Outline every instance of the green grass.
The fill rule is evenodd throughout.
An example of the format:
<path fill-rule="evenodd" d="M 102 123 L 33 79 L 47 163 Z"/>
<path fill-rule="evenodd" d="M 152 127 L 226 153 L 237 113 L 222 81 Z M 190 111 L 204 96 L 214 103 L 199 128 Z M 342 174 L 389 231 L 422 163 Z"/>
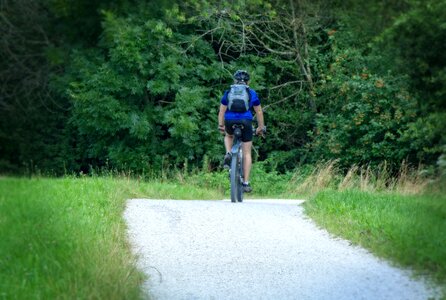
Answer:
<path fill-rule="evenodd" d="M 38 178 L 30 179 L 0 178 L 0 299 L 138 299 L 142 297 L 140 286 L 144 276 L 137 269 L 126 238 L 124 222 L 122 216 L 126 199 L 139 197 L 152 198 L 189 199 L 195 198 L 210 199 L 218 198 L 220 194 L 209 190 L 184 186 L 178 184 L 157 182 L 145 183 L 134 180 L 92 177 L 54 179 Z"/>
<path fill-rule="evenodd" d="M 254 164 L 252 170 L 250 182 L 253 188 L 253 192 L 249 194 L 244 194 L 244 198 L 279 198 L 290 199 L 302 196 L 291 190 L 289 182 L 292 178 L 292 174 L 279 175 L 277 172 L 267 172 L 258 164 Z M 227 170 L 215 172 L 203 172 L 191 174 L 178 174 L 174 180 L 179 184 L 201 188 L 210 191 L 214 191 L 216 198 L 230 198 L 230 183 Z"/>
<path fill-rule="evenodd" d="M 305 203 L 306 213 L 311 217 L 321 226 L 326 228 L 334 234 L 345 238 L 370 250 L 379 256 L 390 259 L 400 265 L 410 267 L 419 273 L 429 275 L 441 283 L 446 284 L 446 196 L 432 195 L 400 195 L 392 193 L 363 192 L 355 190 L 340 191 L 326 190 L 317 194 L 312 200 Z"/>
<path fill-rule="evenodd" d="M 126 229 L 122 216 L 126 198 L 178 199 L 221 199 L 229 196 L 229 181 L 225 172 L 187 174 L 178 172 L 176 176 L 167 180 L 152 180 L 147 182 L 127 177 L 68 177 L 60 179 L 38 178 L 0 178 L 0 299 L 140 299 L 143 275 L 137 268 L 126 237 Z M 374 189 L 364 180 L 359 180 L 357 186 L 367 190 L 359 191 L 355 186 L 346 188 L 330 172 L 319 171 L 310 176 L 299 174 L 278 175 L 260 168 L 253 168 L 252 182 L 255 192 L 252 197 L 300 198 L 303 190 L 311 199 L 305 203 L 306 213 L 320 225 L 332 232 L 366 248 L 378 255 L 433 277 L 440 283 L 446 284 L 446 196 L 434 195 L 400 195 L 397 188 L 390 192 Z M 420 190 L 410 185 L 408 191 Z"/>

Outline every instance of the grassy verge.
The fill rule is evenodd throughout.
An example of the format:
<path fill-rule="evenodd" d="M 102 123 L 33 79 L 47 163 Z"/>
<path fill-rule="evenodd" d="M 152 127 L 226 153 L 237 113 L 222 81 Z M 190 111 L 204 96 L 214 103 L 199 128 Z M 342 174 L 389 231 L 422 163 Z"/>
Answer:
<path fill-rule="evenodd" d="M 432 275 L 439 283 L 446 283 L 446 231 L 446 196 L 432 195 L 403 195 L 392 193 L 365 192 L 352 189 L 343 191 L 327 190 L 318 193 L 312 200 L 305 203 L 306 213 L 320 225 L 336 235 L 343 237 L 370 250 L 381 257 L 387 258 L 403 266 L 411 267 L 420 274 Z"/>
<path fill-rule="evenodd" d="M 180 199 L 221 199 L 229 196 L 229 182 L 227 172 L 201 172 L 189 173 L 177 172 L 175 176 L 165 179 L 143 181 L 124 176 L 118 177 L 109 176 L 53 179 L 39 178 L 28 179 L 0 178 L 0 299 L 70 299 L 74 298 L 125 299 L 138 299 L 142 297 L 139 289 L 144 276 L 135 268 L 135 261 L 126 239 L 124 223 L 122 217 L 125 199 L 133 198 Z M 267 171 L 260 165 L 253 167 L 252 180 L 255 191 L 252 197 L 305 198 L 310 199 L 305 205 L 306 211 L 316 222 L 333 233 L 359 244 L 380 256 L 433 276 L 441 283 L 446 283 L 446 197 L 440 188 L 429 196 L 425 192 L 428 184 L 421 178 L 404 171 L 396 178 L 388 176 L 384 168 L 377 171 L 354 167 L 345 175 L 338 171 L 333 163 L 329 162 L 315 168 L 282 175 Z"/>
<path fill-rule="evenodd" d="M 219 194 L 202 189 L 183 186 L 177 184 L 143 183 L 133 180 L 91 177 L 79 178 L 47 179 L 42 178 L 26 179 L 0 178 L 0 299 L 141 299 L 140 288 L 143 276 L 135 267 L 135 262 L 125 235 L 125 225 L 122 218 L 125 199 L 132 197 L 141 197 L 181 199 L 200 198 L 218 198 Z"/>
<path fill-rule="evenodd" d="M 296 173 L 290 182 L 289 189 L 294 192 L 304 194 L 308 200 L 304 205 L 306 213 L 320 225 L 335 235 L 340 236 L 362 246 L 378 256 L 385 258 L 399 265 L 411 268 L 419 274 L 427 275 L 442 285 L 446 287 L 446 217 L 446 185 L 444 179 L 423 177 L 423 169 L 411 169 L 403 163 L 397 176 L 391 176 L 385 163 L 374 170 L 367 166 L 362 167 L 354 166 L 346 173 L 340 172 L 336 167 L 336 163 L 332 161 L 317 166 L 306 176 Z"/>

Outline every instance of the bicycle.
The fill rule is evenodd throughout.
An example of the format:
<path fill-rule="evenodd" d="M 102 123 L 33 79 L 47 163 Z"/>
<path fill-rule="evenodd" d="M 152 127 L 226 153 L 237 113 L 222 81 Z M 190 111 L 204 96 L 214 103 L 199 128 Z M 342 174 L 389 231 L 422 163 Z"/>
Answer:
<path fill-rule="evenodd" d="M 244 177 L 243 170 L 243 153 L 241 145 L 242 145 L 241 139 L 243 126 L 242 124 L 233 124 L 234 134 L 234 138 L 233 145 L 231 151 L 231 157 L 232 155 L 230 170 L 230 182 L 231 202 L 235 203 L 238 202 L 243 202 L 243 196 L 244 192 L 243 187 L 243 181 Z M 263 134 L 267 133 L 266 132 L 266 126 L 263 130 Z M 253 132 L 255 135 L 255 129 L 253 126 Z"/>

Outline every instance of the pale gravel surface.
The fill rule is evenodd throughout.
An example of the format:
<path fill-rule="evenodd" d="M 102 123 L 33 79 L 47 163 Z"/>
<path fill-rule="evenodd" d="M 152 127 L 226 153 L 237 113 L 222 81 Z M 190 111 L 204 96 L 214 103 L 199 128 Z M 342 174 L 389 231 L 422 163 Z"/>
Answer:
<path fill-rule="evenodd" d="M 391 266 L 362 249 L 351 245 L 348 241 L 334 238 L 319 228 L 305 216 L 299 201 L 252 200 L 241 203 L 231 203 L 227 201 L 186 201 L 134 199 L 128 201 L 125 216 L 129 229 L 129 236 L 135 252 L 139 255 L 139 266 L 150 276 L 145 285 L 146 293 L 155 299 L 425 299 L 438 297 L 438 293 L 420 280 L 411 279 L 410 273 Z"/>

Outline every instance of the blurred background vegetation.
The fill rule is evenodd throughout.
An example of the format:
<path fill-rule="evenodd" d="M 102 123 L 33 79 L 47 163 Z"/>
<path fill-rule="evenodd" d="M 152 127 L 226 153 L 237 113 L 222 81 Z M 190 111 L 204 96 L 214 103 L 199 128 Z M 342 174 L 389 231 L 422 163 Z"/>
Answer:
<path fill-rule="evenodd" d="M 334 160 L 345 170 L 354 165 L 386 166 L 391 172 L 398 172 L 402 161 L 415 166 L 422 164 L 427 172 L 434 175 L 446 171 L 446 141 L 446 1 L 430 0 L 346 1 L 272 0 L 218 1 L 208 0 L 168 1 L 114 0 L 0 0 L 0 173 L 41 172 L 58 175 L 104 169 L 131 171 L 140 174 L 153 174 L 168 169 L 180 169 L 206 166 L 210 171 L 219 169 L 224 149 L 222 139 L 217 130 L 217 112 L 222 94 L 231 82 L 233 71 L 242 68 L 251 72 L 251 87 L 258 92 L 264 108 L 269 134 L 267 139 L 254 141 L 259 147 L 257 158 L 267 171 L 284 173 L 299 166 Z"/>

